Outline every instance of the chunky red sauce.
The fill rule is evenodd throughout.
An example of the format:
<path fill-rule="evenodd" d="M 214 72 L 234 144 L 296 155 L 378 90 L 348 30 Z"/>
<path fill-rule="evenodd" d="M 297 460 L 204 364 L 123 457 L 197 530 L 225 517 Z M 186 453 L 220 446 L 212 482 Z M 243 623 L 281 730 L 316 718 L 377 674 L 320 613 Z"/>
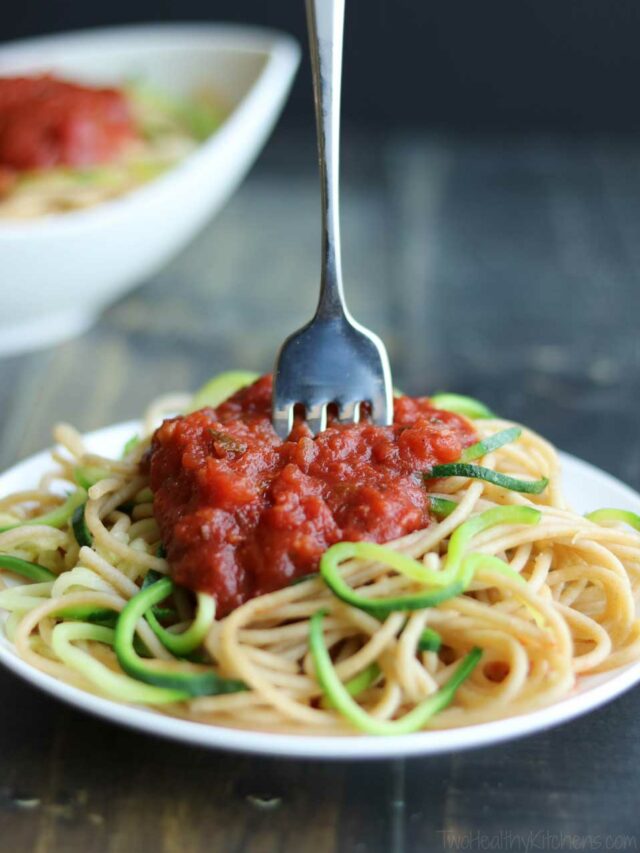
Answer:
<path fill-rule="evenodd" d="M 106 162 L 116 157 L 124 144 L 137 136 L 125 94 L 115 88 L 93 88 L 61 80 L 49 75 L 0 78 L 0 168 L 6 172 L 45 168 L 62 165 L 71 166 L 83 166 Z"/>
<path fill-rule="evenodd" d="M 286 586 L 292 578 L 316 571 L 322 554 L 333 542 L 367 540 L 383 543 L 429 525 L 429 500 L 420 474 L 436 464 L 456 461 L 463 448 L 474 441 L 473 429 L 464 418 L 432 408 L 427 398 L 396 398 L 394 426 L 332 425 L 314 439 L 302 422 L 297 424 L 287 442 L 280 442 L 270 423 L 271 379 L 265 376 L 215 409 L 205 409 L 164 422 L 154 435 L 150 457 L 151 485 L 155 495 L 154 507 L 175 581 L 189 588 L 215 594 L 221 615 L 256 595 Z"/>

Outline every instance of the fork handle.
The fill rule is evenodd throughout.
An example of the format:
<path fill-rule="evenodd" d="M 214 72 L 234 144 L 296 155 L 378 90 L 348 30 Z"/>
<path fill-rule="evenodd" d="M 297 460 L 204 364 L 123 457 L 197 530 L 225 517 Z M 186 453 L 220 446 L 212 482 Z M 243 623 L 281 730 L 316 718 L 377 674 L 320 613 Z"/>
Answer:
<path fill-rule="evenodd" d="M 316 316 L 336 319 L 348 315 L 344 297 L 342 277 L 339 211 L 339 156 L 340 102 L 345 0 L 306 0 L 317 130 L 322 205 L 322 266 L 320 294 Z"/>

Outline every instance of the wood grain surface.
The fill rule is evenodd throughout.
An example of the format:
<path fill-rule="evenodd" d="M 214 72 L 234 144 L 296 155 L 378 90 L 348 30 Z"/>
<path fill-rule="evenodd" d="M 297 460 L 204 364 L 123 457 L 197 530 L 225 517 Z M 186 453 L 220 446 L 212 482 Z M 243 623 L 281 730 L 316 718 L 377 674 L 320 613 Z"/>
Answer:
<path fill-rule="evenodd" d="M 626 142 L 537 138 L 364 137 L 345 133 L 343 215 L 346 288 L 354 315 L 383 335 L 390 348 L 396 384 L 412 393 L 448 389 L 475 394 L 505 416 L 528 423 L 561 446 L 640 488 L 640 149 Z M 0 851 L 46 853 L 196 853 L 200 851 L 350 853 L 369 851 L 639 849 L 640 690 L 636 690 L 588 717 L 519 742 L 432 759 L 368 763 L 294 762 L 203 751 L 121 729 L 75 712 L 0 671 Z M 106 311 L 90 334 L 55 349 L 0 361 L 0 464 L 3 468 L 48 444 L 51 424 L 65 418 L 85 430 L 136 416 L 156 394 L 193 388 L 219 370 L 231 367 L 269 370 L 279 341 L 311 314 L 318 280 L 319 207 L 312 138 L 286 134 L 271 145 L 257 168 L 222 214 L 161 274 Z M 20 287 L 0 274 L 0 288 Z"/>

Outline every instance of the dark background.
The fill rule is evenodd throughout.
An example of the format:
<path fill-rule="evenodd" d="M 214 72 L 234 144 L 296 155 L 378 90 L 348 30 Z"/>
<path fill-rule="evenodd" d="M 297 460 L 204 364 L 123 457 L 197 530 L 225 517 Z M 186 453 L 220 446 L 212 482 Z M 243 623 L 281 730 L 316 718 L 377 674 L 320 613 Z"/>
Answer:
<path fill-rule="evenodd" d="M 514 130 L 626 132 L 640 129 L 640 111 L 637 94 L 640 77 L 640 3 L 633 0 L 400 0 L 347 0 L 344 114 L 345 122 L 383 128 L 389 124 L 461 130 Z M 1 13 L 0 34 L 3 40 L 81 27 L 139 21 L 170 20 L 223 20 L 249 22 L 282 28 L 304 40 L 304 0 L 111 0 L 107 3 L 82 0 L 6 3 Z M 309 72 L 304 64 L 284 120 L 292 125 L 310 121 Z"/>

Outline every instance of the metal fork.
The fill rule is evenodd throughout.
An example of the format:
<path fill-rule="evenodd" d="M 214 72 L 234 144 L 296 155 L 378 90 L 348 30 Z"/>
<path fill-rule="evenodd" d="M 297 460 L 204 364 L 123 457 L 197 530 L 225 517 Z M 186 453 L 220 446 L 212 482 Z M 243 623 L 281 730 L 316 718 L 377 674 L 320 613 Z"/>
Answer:
<path fill-rule="evenodd" d="M 353 319 L 345 303 L 342 278 L 339 217 L 339 124 L 344 16 L 344 0 L 307 0 L 307 16 L 313 77 L 322 201 L 322 270 L 319 302 L 314 317 L 309 323 L 286 339 L 277 357 L 274 373 L 272 420 L 278 435 L 284 440 L 292 429 L 295 405 L 304 406 L 307 424 L 314 435 L 326 428 L 328 404 L 336 404 L 339 422 L 359 422 L 363 402 L 369 405 L 373 422 L 380 425 L 392 424 L 393 408 L 392 382 L 388 356 L 384 345 L 378 337 Z"/>

